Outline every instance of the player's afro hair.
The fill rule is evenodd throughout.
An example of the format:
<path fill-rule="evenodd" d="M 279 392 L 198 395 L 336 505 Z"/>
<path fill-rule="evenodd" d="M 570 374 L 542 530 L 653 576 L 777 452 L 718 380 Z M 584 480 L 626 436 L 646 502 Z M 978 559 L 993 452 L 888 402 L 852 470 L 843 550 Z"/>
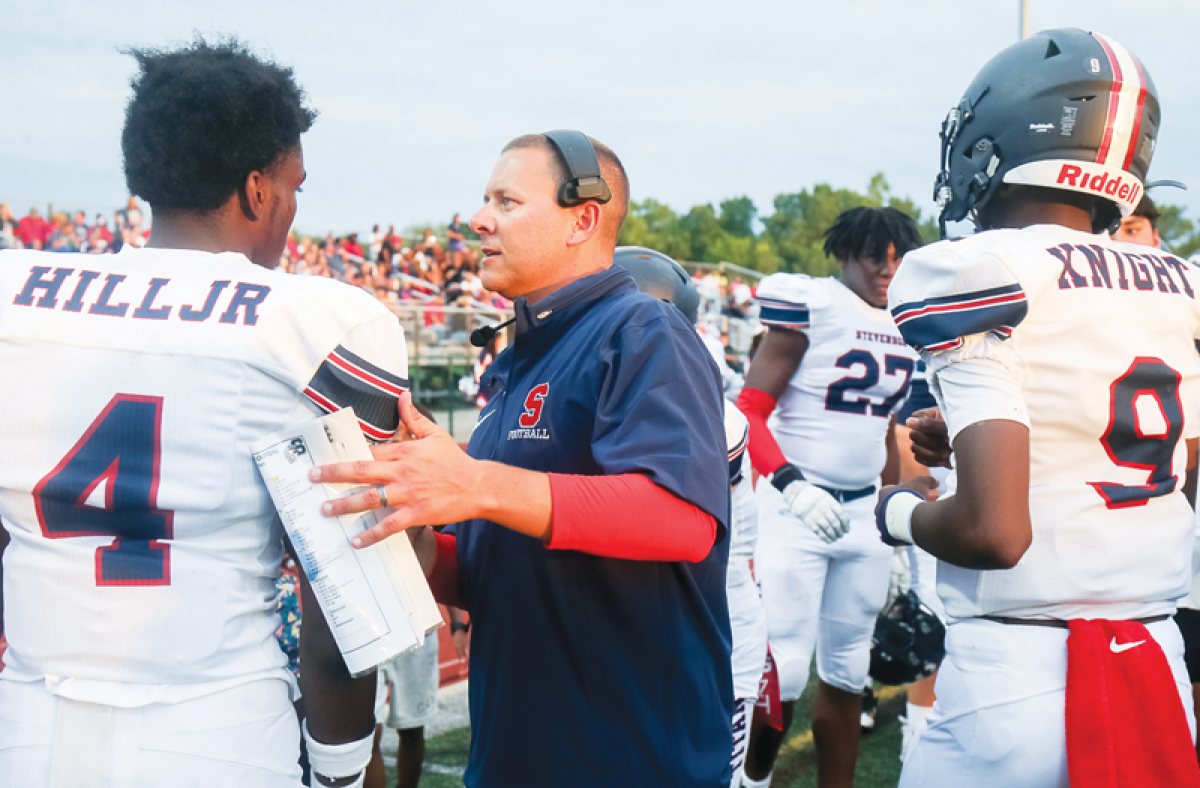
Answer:
<path fill-rule="evenodd" d="M 916 224 L 910 216 L 894 208 L 879 208 L 857 207 L 841 213 L 825 234 L 824 252 L 837 260 L 842 261 L 866 257 L 879 261 L 886 260 L 889 243 L 894 246 L 894 253 L 897 259 L 922 245 Z"/>
<path fill-rule="evenodd" d="M 128 190 L 160 210 L 209 212 L 220 208 L 244 183 L 251 171 L 266 171 L 299 145 L 301 134 L 309 129 L 317 114 L 304 105 L 305 95 L 294 79 L 292 70 L 257 58 L 235 39 L 212 45 L 199 38 L 188 47 L 171 51 L 136 49 L 129 52 L 138 62 L 141 72 L 134 78 L 121 141 Z"/>

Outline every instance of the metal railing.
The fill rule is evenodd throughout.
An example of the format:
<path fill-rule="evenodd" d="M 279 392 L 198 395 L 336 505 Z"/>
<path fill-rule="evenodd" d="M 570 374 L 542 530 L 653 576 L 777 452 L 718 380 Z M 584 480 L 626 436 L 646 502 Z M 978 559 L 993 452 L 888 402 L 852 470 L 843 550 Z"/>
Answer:
<path fill-rule="evenodd" d="M 764 273 L 728 262 L 710 263 L 706 262 L 680 261 L 680 265 L 690 273 L 694 274 L 698 272 L 723 272 L 729 275 L 738 275 L 757 282 L 766 277 Z"/>
<path fill-rule="evenodd" d="M 495 325 L 511 317 L 513 311 L 475 302 L 465 306 L 443 306 L 438 296 L 423 302 L 416 300 L 388 304 L 403 326 L 407 344 L 410 384 L 414 400 L 444 414 L 447 420 L 443 425 L 454 435 L 455 411 L 474 410 L 475 404 L 470 386 L 463 386 L 464 377 L 473 381 L 475 365 L 482 350 L 470 344 L 470 333 L 481 326 Z M 507 341 L 503 332 L 496 337 L 500 347 Z M 474 421 L 473 413 L 458 416 Z"/>

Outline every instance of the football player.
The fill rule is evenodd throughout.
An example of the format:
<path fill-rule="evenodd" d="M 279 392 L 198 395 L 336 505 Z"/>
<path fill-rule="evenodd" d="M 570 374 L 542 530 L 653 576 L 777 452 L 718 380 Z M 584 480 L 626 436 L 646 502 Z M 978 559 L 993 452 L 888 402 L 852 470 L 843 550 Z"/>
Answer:
<path fill-rule="evenodd" d="M 921 475 L 934 476 L 939 486 L 929 494 L 932 500 L 939 494 L 951 494 L 953 487 L 952 473 L 948 468 L 938 466 L 930 468 L 918 463 L 913 455 L 908 419 L 920 411 L 936 407 L 936 402 L 929 390 L 925 362 L 918 362 L 910 395 L 897 416 L 895 430 L 900 461 L 898 475 L 903 479 Z M 910 683 L 906 689 L 906 712 L 899 718 L 902 728 L 900 760 L 904 760 L 910 747 L 923 730 L 934 701 L 935 674 Z M 909 571 L 910 587 L 941 622 L 945 623 L 945 612 L 936 591 L 936 558 L 913 544 L 904 549 Z"/>
<path fill-rule="evenodd" d="M 1200 573 L 1196 572 L 1200 564 L 1200 553 L 1194 549 L 1192 582 L 1188 596 L 1180 600 L 1174 620 L 1181 631 L 1185 646 L 1185 661 L 1192 684 L 1193 702 L 1200 701 Z M 1122 218 L 1119 226 L 1112 236 L 1114 240 L 1157 248 L 1163 248 L 1157 225 L 1161 214 L 1148 194 L 1142 198 L 1133 213 Z M 1200 759 L 1200 736 L 1196 739 L 1197 754 Z M 1194 547 L 1200 547 L 1199 539 Z"/>
<path fill-rule="evenodd" d="M 821 786 L 850 786 L 857 756 L 862 692 L 867 683 L 871 633 L 887 595 L 892 553 L 874 530 L 871 511 L 881 475 L 887 484 L 897 478 L 892 414 L 907 397 L 917 355 L 903 342 L 885 306 L 887 289 L 903 255 L 921 244 L 913 219 L 892 208 L 855 208 L 840 215 L 826 235 L 825 251 L 842 265 L 840 279 L 778 273 L 763 280 L 758 289 L 762 321 L 769 329 L 750 369 L 737 404 L 750 421 L 750 456 L 756 470 L 771 481 L 757 486 L 761 525 L 755 564 L 766 610 L 770 648 L 778 670 L 783 730 L 754 723 L 743 785 L 766 786 L 796 702 L 805 686 L 815 645 L 819 679 L 812 724 Z M 766 419 L 778 409 L 778 427 L 770 431 Z"/>
<path fill-rule="evenodd" d="M 888 292 L 891 310 L 905 339 L 922 352 L 944 421 L 919 420 L 913 435 L 927 465 L 937 463 L 934 426 L 941 425 L 955 457 L 956 494 L 924 503 L 928 477 L 881 491 L 877 525 L 892 544 L 915 543 L 940 559 L 937 586 L 951 621 L 929 726 L 906 759 L 900 786 L 999 786 L 1200 785 L 1188 727 L 1194 724 L 1182 640 L 1170 616 L 1188 588 L 1193 520 L 1183 484 L 1200 432 L 1200 360 L 1194 347 L 1200 328 L 1197 273 L 1174 256 L 1113 241 L 1106 232 L 1141 199 L 1161 117 L 1155 86 L 1136 55 L 1109 37 L 1073 29 L 1045 31 L 1004 50 L 985 65 L 943 125 L 942 169 L 937 182 L 942 224 L 972 216 L 983 232 L 910 253 Z"/>
<path fill-rule="evenodd" d="M 300 739 L 285 656 L 276 642 L 275 584 L 284 550 L 283 529 L 248 447 L 258 438 L 334 409 L 353 406 L 367 435 L 384 440 L 395 430 L 407 369 L 403 334 L 395 318 L 368 294 L 327 280 L 272 271 L 281 257 L 305 172 L 300 138 L 315 118 L 290 70 L 256 58 L 238 44 L 197 42 L 178 51 L 134 51 L 138 65 L 122 137 L 127 184 L 154 208 L 154 231 L 147 245 L 106 257 L 17 250 L 0 252 L 0 356 L 8 373 L 0 385 L 6 450 L 0 463 L 0 515 L 12 538 L 3 556 L 8 667 L 0 675 L 0 782 L 7 786 L 194 785 L 297 788 Z M 306 581 L 300 649 L 310 761 L 321 785 L 358 785 L 370 754 L 375 676 L 351 679 Z"/>
<path fill-rule="evenodd" d="M 1161 215 L 1150 196 L 1143 196 L 1135 210 L 1127 216 L 1122 217 L 1119 227 L 1111 234 L 1114 240 L 1158 248 L 1162 247 L 1161 239 L 1157 227 L 1157 222 Z"/>

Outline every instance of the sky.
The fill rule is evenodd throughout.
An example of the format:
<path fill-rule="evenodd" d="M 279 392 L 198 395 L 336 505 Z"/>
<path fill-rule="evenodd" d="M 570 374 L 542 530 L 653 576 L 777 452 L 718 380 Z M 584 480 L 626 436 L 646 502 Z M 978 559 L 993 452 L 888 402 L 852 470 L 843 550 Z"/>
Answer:
<path fill-rule="evenodd" d="M 22 216 L 31 207 L 111 212 L 126 201 L 119 138 L 135 62 L 122 48 L 179 46 L 195 36 L 237 36 L 258 53 L 292 68 L 320 117 L 303 139 L 308 174 L 294 226 L 306 233 L 369 231 L 372 225 L 445 224 L 456 211 L 468 218 L 481 203 L 483 188 L 505 142 L 521 133 L 575 127 L 613 147 L 627 167 L 633 200 L 653 198 L 678 210 L 748 194 L 765 217 L 775 196 L 823 183 L 864 191 L 872 174 L 883 171 L 896 195 L 909 197 L 930 216 L 941 120 L 985 62 L 1019 36 L 1019 0 L 978 3 L 965 0 L 865 0 L 768 2 L 515 0 L 511 2 L 434 2 L 225 0 L 20 3 L 2 0 L 0 198 Z M 1200 220 L 1200 158 L 1186 144 L 1200 140 L 1200 69 L 1194 57 L 1200 4 L 1192 0 L 1029 0 L 1031 30 L 1075 26 L 1111 35 L 1138 54 L 1157 86 L 1163 109 L 1162 129 L 1150 178 L 1184 181 L 1192 191 L 1155 190 L 1155 200 L 1185 206 L 1189 217 Z"/>

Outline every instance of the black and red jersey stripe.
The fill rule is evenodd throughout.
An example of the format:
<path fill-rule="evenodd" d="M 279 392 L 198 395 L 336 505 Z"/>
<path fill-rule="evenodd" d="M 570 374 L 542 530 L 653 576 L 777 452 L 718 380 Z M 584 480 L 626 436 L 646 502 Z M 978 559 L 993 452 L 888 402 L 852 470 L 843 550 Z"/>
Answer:
<path fill-rule="evenodd" d="M 742 435 L 739 441 L 734 447 L 729 448 L 728 453 L 730 485 L 736 485 L 743 479 L 743 460 L 748 443 L 748 429 Z"/>
<path fill-rule="evenodd" d="M 388 440 L 393 436 L 399 423 L 397 402 L 401 393 L 409 389 L 409 381 L 374 365 L 339 345 L 324 360 L 304 390 L 305 395 L 327 413 L 352 406 L 365 435 L 376 441 Z"/>

